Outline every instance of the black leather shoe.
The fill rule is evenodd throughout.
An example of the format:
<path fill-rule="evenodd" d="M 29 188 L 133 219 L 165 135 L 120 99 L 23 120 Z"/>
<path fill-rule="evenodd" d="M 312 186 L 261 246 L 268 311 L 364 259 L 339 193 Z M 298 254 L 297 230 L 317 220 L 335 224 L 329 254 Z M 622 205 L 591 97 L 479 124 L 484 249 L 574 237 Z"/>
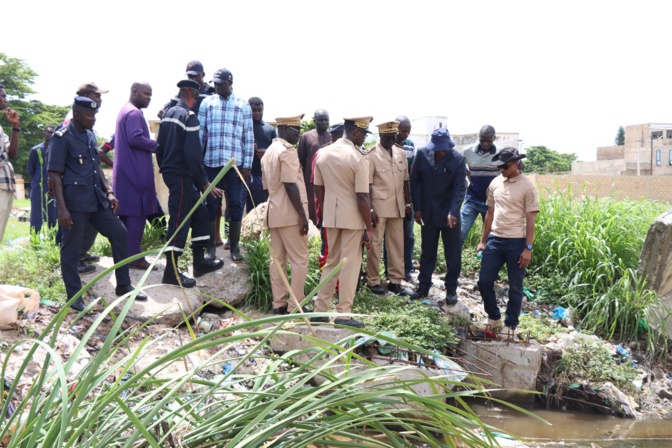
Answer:
<path fill-rule="evenodd" d="M 385 295 L 387 291 L 385 289 L 382 285 L 379 284 L 371 286 L 370 284 L 368 287 L 374 294 L 381 295 Z"/>
<path fill-rule="evenodd" d="M 86 307 L 87 306 L 85 302 L 80 298 L 78 298 L 74 303 L 70 305 L 71 308 L 77 311 L 83 311 Z"/>
<path fill-rule="evenodd" d="M 92 272 L 96 270 L 96 269 L 95 265 L 79 263 L 77 269 L 78 273 L 80 274 L 84 274 Z"/>
<path fill-rule="evenodd" d="M 130 285 L 126 285 L 118 286 L 115 289 L 115 293 L 117 296 L 121 296 L 128 293 L 132 292 L 135 289 L 134 286 L 129 284 Z M 137 302 L 138 301 L 146 301 L 148 298 L 146 294 L 145 294 L 141 291 L 139 291 L 136 297 Z"/>
<path fill-rule="evenodd" d="M 347 318 L 336 318 L 334 322 L 335 325 L 347 326 L 355 328 L 362 328 L 366 325 L 362 322 L 351 318 L 345 319 Z"/>
<path fill-rule="evenodd" d="M 313 311 L 313 310 L 305 306 L 302 307 L 302 312 L 305 313 L 312 313 Z M 287 313 L 301 314 L 297 311 L 293 311 L 295 310 L 289 312 Z"/>
<path fill-rule="evenodd" d="M 288 314 L 288 306 L 286 305 L 281 307 L 273 309 L 273 314 L 276 315 L 284 315 Z"/>
<path fill-rule="evenodd" d="M 446 305 L 451 306 L 452 306 L 458 303 L 458 299 L 457 296 L 455 292 L 448 292 L 446 295 Z"/>
<path fill-rule="evenodd" d="M 186 288 L 192 288 L 196 286 L 196 280 L 192 278 L 186 276 L 182 273 L 179 273 L 179 282 L 175 275 L 172 267 L 168 267 L 164 273 L 162 280 L 163 284 L 179 286 Z"/>
<path fill-rule="evenodd" d="M 412 299 L 416 300 L 419 299 L 426 298 L 428 294 L 428 291 L 416 291 L 409 294 L 409 298 Z"/>
<path fill-rule="evenodd" d="M 311 317 L 310 320 L 310 322 L 314 324 L 319 323 L 329 323 L 329 318 L 327 317 Z"/>
<path fill-rule="evenodd" d="M 409 295 L 407 291 L 399 284 L 392 284 L 392 283 L 388 285 L 388 292 L 401 296 L 407 296 Z"/>
<path fill-rule="evenodd" d="M 100 256 L 94 253 L 86 253 L 80 257 L 79 261 L 83 263 L 91 263 L 100 261 Z"/>

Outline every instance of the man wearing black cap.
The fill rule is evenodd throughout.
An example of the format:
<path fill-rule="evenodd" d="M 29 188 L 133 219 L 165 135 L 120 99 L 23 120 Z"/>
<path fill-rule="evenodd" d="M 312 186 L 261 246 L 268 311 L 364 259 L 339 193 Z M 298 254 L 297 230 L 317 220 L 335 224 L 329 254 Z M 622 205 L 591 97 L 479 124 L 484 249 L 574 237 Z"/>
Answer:
<path fill-rule="evenodd" d="M 238 169 L 247 183 L 250 179 L 254 150 L 254 138 L 251 106 L 245 99 L 236 97 L 232 88 L 233 77 L 229 69 L 223 68 L 216 71 L 213 80 L 216 86 L 217 95 L 212 95 L 204 99 L 198 111 L 201 144 L 205 149 L 204 165 L 209 179 L 213 180 L 231 158 L 235 158 Z M 242 263 L 243 259 L 239 250 L 239 242 L 243 211 L 242 184 L 236 171 L 231 168 L 216 187 L 226 190 L 227 196 L 227 208 L 230 212 L 229 236 L 231 260 L 235 263 Z M 210 224 L 211 245 L 208 250 L 210 256 L 214 255 L 216 231 L 216 214 L 221 205 L 221 197 L 215 200 L 209 200 L 207 204 Z"/>
<path fill-rule="evenodd" d="M 275 128 L 269 124 L 263 121 L 264 105 L 263 101 L 257 97 L 253 97 L 248 100 L 252 111 L 254 131 L 254 156 L 251 171 L 251 179 L 247 185 L 251 192 L 251 197 L 246 188 L 244 188 L 242 193 L 248 213 L 259 204 L 267 201 L 267 194 L 262 185 L 262 174 L 261 161 L 267 148 L 269 148 L 273 141 L 277 136 Z"/>
<path fill-rule="evenodd" d="M 519 168 L 519 161 L 526 156 L 519 154 L 516 148 L 508 147 L 503 149 L 492 158 L 492 163 L 498 167 L 501 175 L 492 180 L 487 190 L 487 200 L 488 210 L 485 217 L 481 239 L 476 251 L 483 251 L 478 286 L 488 318 L 488 326 L 507 339 L 516 340 L 515 330 L 518 324 L 523 300 L 523 280 L 526 267 L 531 263 L 536 215 L 539 211 L 538 192 L 533 182 L 523 175 Z M 503 264 L 507 265 L 509 289 L 504 323 L 501 319 L 501 312 L 498 305 L 494 285 Z"/>
<path fill-rule="evenodd" d="M 417 291 L 409 296 L 414 299 L 428 296 L 432 283 L 432 276 L 436 263 L 439 238 L 442 239 L 447 270 L 445 280 L 447 305 L 455 305 L 458 301 L 456 291 L 461 268 L 460 231 L 460 208 L 464 198 L 466 187 L 465 181 L 466 167 L 464 156 L 454 149 L 454 144 L 447 129 L 439 128 L 432 133 L 431 140 L 426 147 L 418 150 L 413 165 L 411 177 L 411 192 L 415 221 L 421 225 L 421 250 L 419 284 Z"/>
<path fill-rule="evenodd" d="M 195 286 L 196 281 L 185 276 L 177 270 L 177 259 L 183 251 L 190 227 L 194 263 L 193 268 L 194 278 L 223 267 L 223 260 L 205 258 L 205 250 L 210 240 L 207 210 L 204 203 L 200 204 L 189 219 L 187 215 L 199 198 L 201 192 L 205 191 L 210 185 L 203 166 L 203 153 L 198 134 L 199 130 L 198 120 L 192 108 L 198 97 L 199 84 L 192 80 L 183 80 L 178 83 L 180 101 L 178 105 L 167 110 L 161 122 L 156 152 L 157 162 L 164 180 L 169 190 L 169 197 L 168 201 L 170 218 L 167 237 L 171 244 L 166 251 L 166 266 L 162 282 L 167 284 L 178 285 L 190 288 Z M 216 188 L 210 192 L 212 197 L 221 197 L 224 192 Z M 178 232 L 177 229 L 183 221 L 187 221 Z"/>
<path fill-rule="evenodd" d="M 186 74 L 188 79 L 196 81 L 199 86 L 198 90 L 199 94 L 191 109 L 196 113 L 197 113 L 201 103 L 204 98 L 215 93 L 215 89 L 204 81 L 205 75 L 203 66 L 200 61 L 194 60 L 188 63 L 186 69 Z M 164 106 L 158 113 L 157 115 L 160 120 L 168 109 L 179 104 L 180 100 L 180 94 L 179 93 L 167 103 Z"/>
<path fill-rule="evenodd" d="M 126 229 L 115 213 L 119 203 L 108 185 L 100 167 L 95 136 L 92 130 L 99 105 L 88 97 L 76 97 L 73 106 L 73 118 L 68 125 L 55 133 L 52 139 L 48 164 L 49 178 L 52 190 L 57 203 L 59 224 L 63 232 L 63 241 L 61 249 L 61 270 L 68 298 L 71 299 L 81 288 L 81 280 L 77 271 L 77 265 L 84 231 L 88 225 L 95 227 L 97 231 L 109 239 L 112 249 L 114 262 L 119 263 L 127 257 L 127 234 Z M 114 292 L 118 295 L 123 295 L 133 291 L 127 264 L 115 270 L 117 285 Z M 87 305 L 80 298 L 69 306 L 81 312 Z M 139 291 L 136 300 L 147 300 L 147 296 Z"/>

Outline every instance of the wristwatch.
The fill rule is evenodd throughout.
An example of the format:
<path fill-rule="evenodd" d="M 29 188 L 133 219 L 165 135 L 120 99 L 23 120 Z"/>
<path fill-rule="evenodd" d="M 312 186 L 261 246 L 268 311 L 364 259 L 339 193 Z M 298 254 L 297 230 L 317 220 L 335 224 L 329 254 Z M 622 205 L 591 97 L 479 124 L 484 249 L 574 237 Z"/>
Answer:
<path fill-rule="evenodd" d="M 531 244 L 527 244 L 526 247 L 528 250 L 532 250 L 533 249 L 533 245 Z"/>

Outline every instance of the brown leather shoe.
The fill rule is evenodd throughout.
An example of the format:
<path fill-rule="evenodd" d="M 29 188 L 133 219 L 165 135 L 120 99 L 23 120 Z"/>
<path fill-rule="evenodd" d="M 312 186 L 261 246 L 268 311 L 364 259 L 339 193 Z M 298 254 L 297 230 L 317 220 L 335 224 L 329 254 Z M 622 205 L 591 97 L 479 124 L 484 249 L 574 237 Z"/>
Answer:
<path fill-rule="evenodd" d="M 130 263 L 129 264 L 129 268 L 139 270 L 146 270 L 150 267 L 150 263 L 145 259 L 143 258 Z M 157 266 L 153 266 L 153 270 L 158 270 Z"/>

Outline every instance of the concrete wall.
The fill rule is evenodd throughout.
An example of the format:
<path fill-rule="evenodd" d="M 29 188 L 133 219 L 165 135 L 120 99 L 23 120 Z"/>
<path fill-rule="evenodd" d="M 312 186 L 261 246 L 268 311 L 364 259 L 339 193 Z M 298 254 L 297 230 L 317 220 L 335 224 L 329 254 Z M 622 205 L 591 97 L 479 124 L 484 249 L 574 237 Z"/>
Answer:
<path fill-rule="evenodd" d="M 571 164 L 571 171 L 572 175 L 595 175 L 599 176 L 604 174 L 619 176 L 626 170 L 626 161 L 621 157 L 621 159 L 604 159 L 593 162 L 586 162 L 578 161 Z"/>
<path fill-rule="evenodd" d="M 567 191 L 571 188 L 572 193 L 576 196 L 605 197 L 613 196 L 617 199 L 623 199 L 627 198 L 635 200 L 644 199 L 660 200 L 672 203 L 672 177 L 660 176 L 611 176 L 589 175 L 542 175 L 530 174 L 529 177 L 536 183 L 541 196 L 558 190 Z"/>
<path fill-rule="evenodd" d="M 597 147 L 597 161 L 612 160 L 623 159 L 624 155 L 625 145 L 619 146 Z"/>

